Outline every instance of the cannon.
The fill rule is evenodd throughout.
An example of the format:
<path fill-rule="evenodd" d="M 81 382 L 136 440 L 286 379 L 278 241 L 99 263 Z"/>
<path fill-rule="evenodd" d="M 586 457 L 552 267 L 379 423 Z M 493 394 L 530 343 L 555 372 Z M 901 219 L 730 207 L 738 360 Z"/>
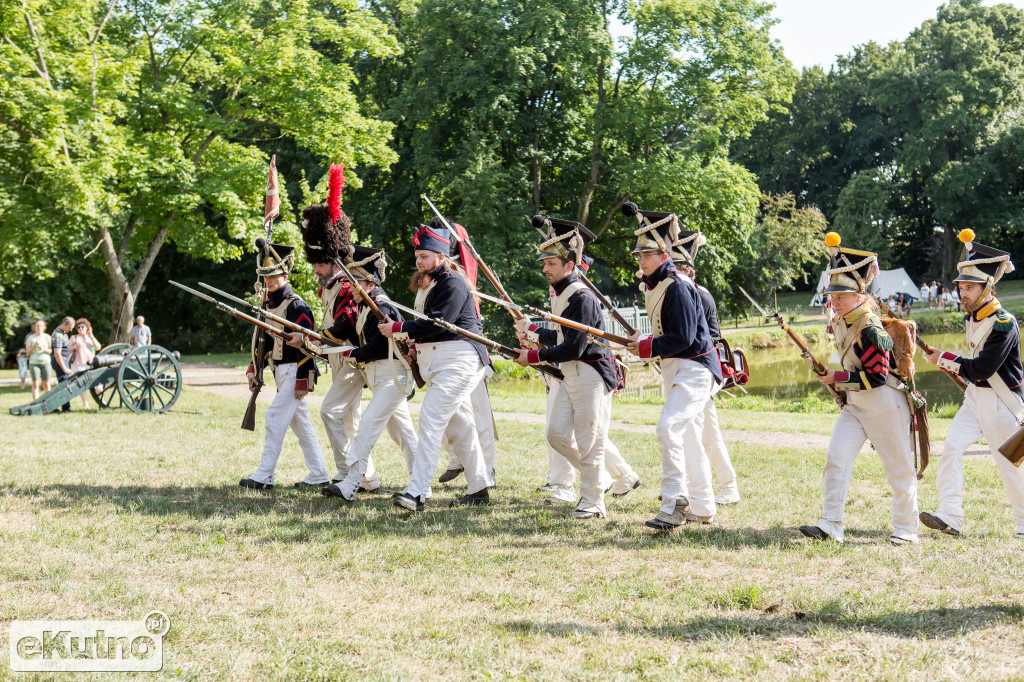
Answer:
<path fill-rule="evenodd" d="M 87 391 L 102 409 L 118 409 L 126 407 L 136 413 L 164 413 L 173 406 L 181 392 L 182 378 L 178 351 L 172 352 L 158 345 L 135 347 L 122 343 L 103 347 L 92 361 L 92 368 L 73 375 L 30 403 L 12 408 L 10 413 L 17 416 L 47 414 L 59 410 L 61 406 Z"/>

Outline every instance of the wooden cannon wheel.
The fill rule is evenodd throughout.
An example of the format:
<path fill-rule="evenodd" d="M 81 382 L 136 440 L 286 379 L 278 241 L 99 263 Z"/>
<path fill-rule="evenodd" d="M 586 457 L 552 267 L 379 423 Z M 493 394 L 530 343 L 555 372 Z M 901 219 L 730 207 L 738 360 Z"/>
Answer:
<path fill-rule="evenodd" d="M 136 413 L 163 413 L 171 408 L 181 393 L 182 377 L 180 366 L 174 355 L 165 348 L 155 345 L 149 345 L 136 348 L 128 353 L 118 370 L 117 377 L 117 390 L 123 404 Z"/>
<path fill-rule="evenodd" d="M 121 409 L 123 405 L 116 381 L 110 381 L 109 383 L 93 385 L 89 390 L 94 400 L 102 409 Z M 118 355 L 125 356 L 131 351 L 132 347 L 129 343 L 117 343 L 106 346 L 97 352 L 97 356 Z"/>

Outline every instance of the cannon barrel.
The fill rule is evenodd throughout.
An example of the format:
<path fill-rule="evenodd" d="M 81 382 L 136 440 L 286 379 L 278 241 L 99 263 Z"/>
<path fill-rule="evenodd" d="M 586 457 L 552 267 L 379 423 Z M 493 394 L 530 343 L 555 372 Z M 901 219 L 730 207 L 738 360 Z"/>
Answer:
<path fill-rule="evenodd" d="M 110 367 L 120 365 L 128 355 L 114 354 L 98 355 L 94 357 L 90 365 L 94 369 L 105 367 Z M 149 357 L 164 357 L 163 353 L 154 351 L 149 353 Z M 170 353 L 176 360 L 180 360 L 180 351 L 174 351 Z"/>

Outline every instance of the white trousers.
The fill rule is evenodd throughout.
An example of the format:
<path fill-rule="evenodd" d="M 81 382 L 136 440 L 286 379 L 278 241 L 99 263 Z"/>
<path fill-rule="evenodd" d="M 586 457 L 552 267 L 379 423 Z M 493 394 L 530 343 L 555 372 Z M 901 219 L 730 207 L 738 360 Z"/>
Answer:
<path fill-rule="evenodd" d="M 417 356 L 422 374 L 428 386 L 420 411 L 418 439 L 409 486 L 405 492 L 415 497 L 425 498 L 436 470 L 443 438 L 449 425 L 456 416 L 465 426 L 448 434 L 452 446 L 462 455 L 467 483 L 467 492 L 473 494 L 493 485 L 493 479 L 485 466 L 469 397 L 484 377 L 484 368 L 474 348 L 464 340 L 417 344 Z"/>
<path fill-rule="evenodd" d="M 837 419 L 829 442 L 823 475 L 824 483 L 824 504 L 823 519 L 816 524 L 841 543 L 844 538 L 844 510 L 855 460 L 866 440 L 870 440 L 880 459 L 893 495 L 892 513 L 893 535 L 916 542 L 918 523 L 917 484 L 910 429 L 911 415 L 906 396 L 900 391 L 887 385 L 867 391 L 847 392 L 848 401 Z"/>
<path fill-rule="evenodd" d="M 726 445 L 719 426 L 716 403 L 714 396 L 708 400 L 703 412 L 702 443 L 712 468 L 719 481 L 722 490 L 729 491 L 736 491 L 737 487 L 736 476 Z"/>
<path fill-rule="evenodd" d="M 331 446 L 337 471 L 333 480 L 343 480 L 348 472 L 346 461 L 348 451 L 359 426 L 360 419 L 362 390 L 364 385 L 364 378 L 356 366 L 343 362 L 332 362 L 332 380 L 321 406 L 320 414 Z M 366 476 L 369 483 L 376 479 L 376 473 L 371 459 L 367 465 Z"/>
<path fill-rule="evenodd" d="M 363 373 L 372 393 L 372 398 L 360 417 L 359 425 L 348 452 L 345 463 L 348 469 L 347 475 L 340 486 L 343 495 L 348 498 L 353 497 L 359 488 L 369 467 L 371 451 L 386 428 L 403 450 L 407 471 L 411 473 L 417 439 L 403 386 L 408 384 L 409 379 L 406 371 L 397 360 L 382 360 L 369 363 L 364 368 Z M 401 385 L 395 384 L 394 375 L 398 376 Z"/>
<path fill-rule="evenodd" d="M 277 393 L 265 414 L 265 439 L 260 466 L 250 478 L 261 483 L 273 484 L 275 470 L 289 425 L 297 437 L 308 469 L 304 482 L 316 484 L 328 481 L 329 477 L 321 448 L 311 422 L 305 399 L 295 398 L 296 363 L 277 365 L 274 371 Z"/>
<path fill-rule="evenodd" d="M 347 477 L 349 469 L 347 462 L 348 453 L 360 425 L 362 389 L 368 380 L 359 369 L 344 361 L 340 366 L 332 363 L 332 383 L 321 406 L 321 415 L 334 455 L 337 471 L 333 480 L 343 480 Z M 387 432 L 402 451 L 407 462 L 412 459 L 416 445 L 416 431 L 411 425 L 411 416 L 408 421 L 396 412 L 386 425 Z M 380 483 L 371 457 L 367 461 L 362 483 L 373 488 Z M 391 374 L 386 365 L 382 365 L 387 374 Z"/>
<path fill-rule="evenodd" d="M 548 416 L 545 436 L 548 443 L 575 468 L 580 471 L 581 485 L 581 498 L 577 510 L 606 513 L 602 481 L 605 453 L 607 449 L 612 397 L 599 373 L 585 362 L 572 361 L 559 364 L 564 378 L 555 390 L 556 394 Z"/>
<path fill-rule="evenodd" d="M 656 429 L 662 458 L 661 511 L 669 515 L 675 511 L 677 498 L 686 497 L 695 516 L 713 517 L 717 509 L 712 487 L 711 470 L 702 442 L 702 430 L 705 407 L 715 388 L 714 376 L 707 368 L 692 360 L 670 358 L 662 360 L 662 373 L 666 398 Z"/>
<path fill-rule="evenodd" d="M 548 453 L 549 467 L 545 483 L 558 488 L 550 496 L 567 501 L 575 501 L 575 476 L 576 470 L 570 462 L 555 449 L 545 437 Z M 624 459 L 616 445 L 609 437 L 606 441 L 606 447 L 604 455 L 604 468 L 601 474 L 601 488 L 606 491 L 616 479 L 634 474 L 634 470 Z M 550 419 L 560 383 L 552 379 L 547 392 L 547 404 L 546 413 Z M 573 440 L 573 448 L 579 449 Z"/>
<path fill-rule="evenodd" d="M 966 448 L 983 436 L 987 441 L 1010 504 L 1017 532 L 1024 532 L 1024 468 L 1015 467 L 996 450 L 1017 430 L 1017 424 L 1010 410 L 1003 405 L 992 388 L 979 388 L 970 383 L 965 394 L 964 402 L 953 420 L 937 466 L 937 486 L 939 494 L 939 506 L 936 515 L 948 524 L 958 529 L 964 528 L 965 515 L 962 506 L 964 474 L 963 467 L 963 458 Z"/>
<path fill-rule="evenodd" d="M 486 379 L 481 381 L 469 396 L 470 405 L 479 442 L 487 471 L 493 475 L 495 471 L 496 434 L 494 426 L 493 414 Z M 469 426 L 461 418 L 463 412 L 458 411 L 447 429 L 442 442 L 449 455 L 448 469 L 465 469 L 461 453 L 453 445 L 448 433 L 457 433 Z"/>

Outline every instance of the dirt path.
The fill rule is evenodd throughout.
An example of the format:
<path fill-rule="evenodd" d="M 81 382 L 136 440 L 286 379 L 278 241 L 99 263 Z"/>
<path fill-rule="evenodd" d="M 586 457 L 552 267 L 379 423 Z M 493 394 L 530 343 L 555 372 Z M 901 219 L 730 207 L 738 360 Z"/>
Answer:
<path fill-rule="evenodd" d="M 243 372 L 226 367 L 196 363 L 182 363 L 183 379 L 186 385 L 221 396 L 246 400 L 249 394 Z M 801 449 L 827 449 L 829 436 L 821 434 L 723 429 L 723 436 L 727 442 L 738 442 Z M 494 411 L 495 419 L 541 425 L 545 420 L 544 415 L 531 413 Z M 610 424 L 612 430 L 640 433 L 653 433 L 654 427 L 650 425 L 639 425 L 614 421 Z M 323 390 L 311 395 L 306 399 L 312 413 L 318 410 L 323 400 Z M 971 456 L 989 455 L 989 449 L 986 445 L 973 444 L 965 454 Z M 273 386 L 269 385 L 260 393 L 259 401 L 269 405 L 274 395 Z M 932 441 L 931 449 L 934 456 L 941 455 L 943 441 Z M 409 408 L 413 415 L 418 414 L 420 403 L 412 403 Z M 870 445 L 866 445 L 862 451 L 870 451 Z"/>

